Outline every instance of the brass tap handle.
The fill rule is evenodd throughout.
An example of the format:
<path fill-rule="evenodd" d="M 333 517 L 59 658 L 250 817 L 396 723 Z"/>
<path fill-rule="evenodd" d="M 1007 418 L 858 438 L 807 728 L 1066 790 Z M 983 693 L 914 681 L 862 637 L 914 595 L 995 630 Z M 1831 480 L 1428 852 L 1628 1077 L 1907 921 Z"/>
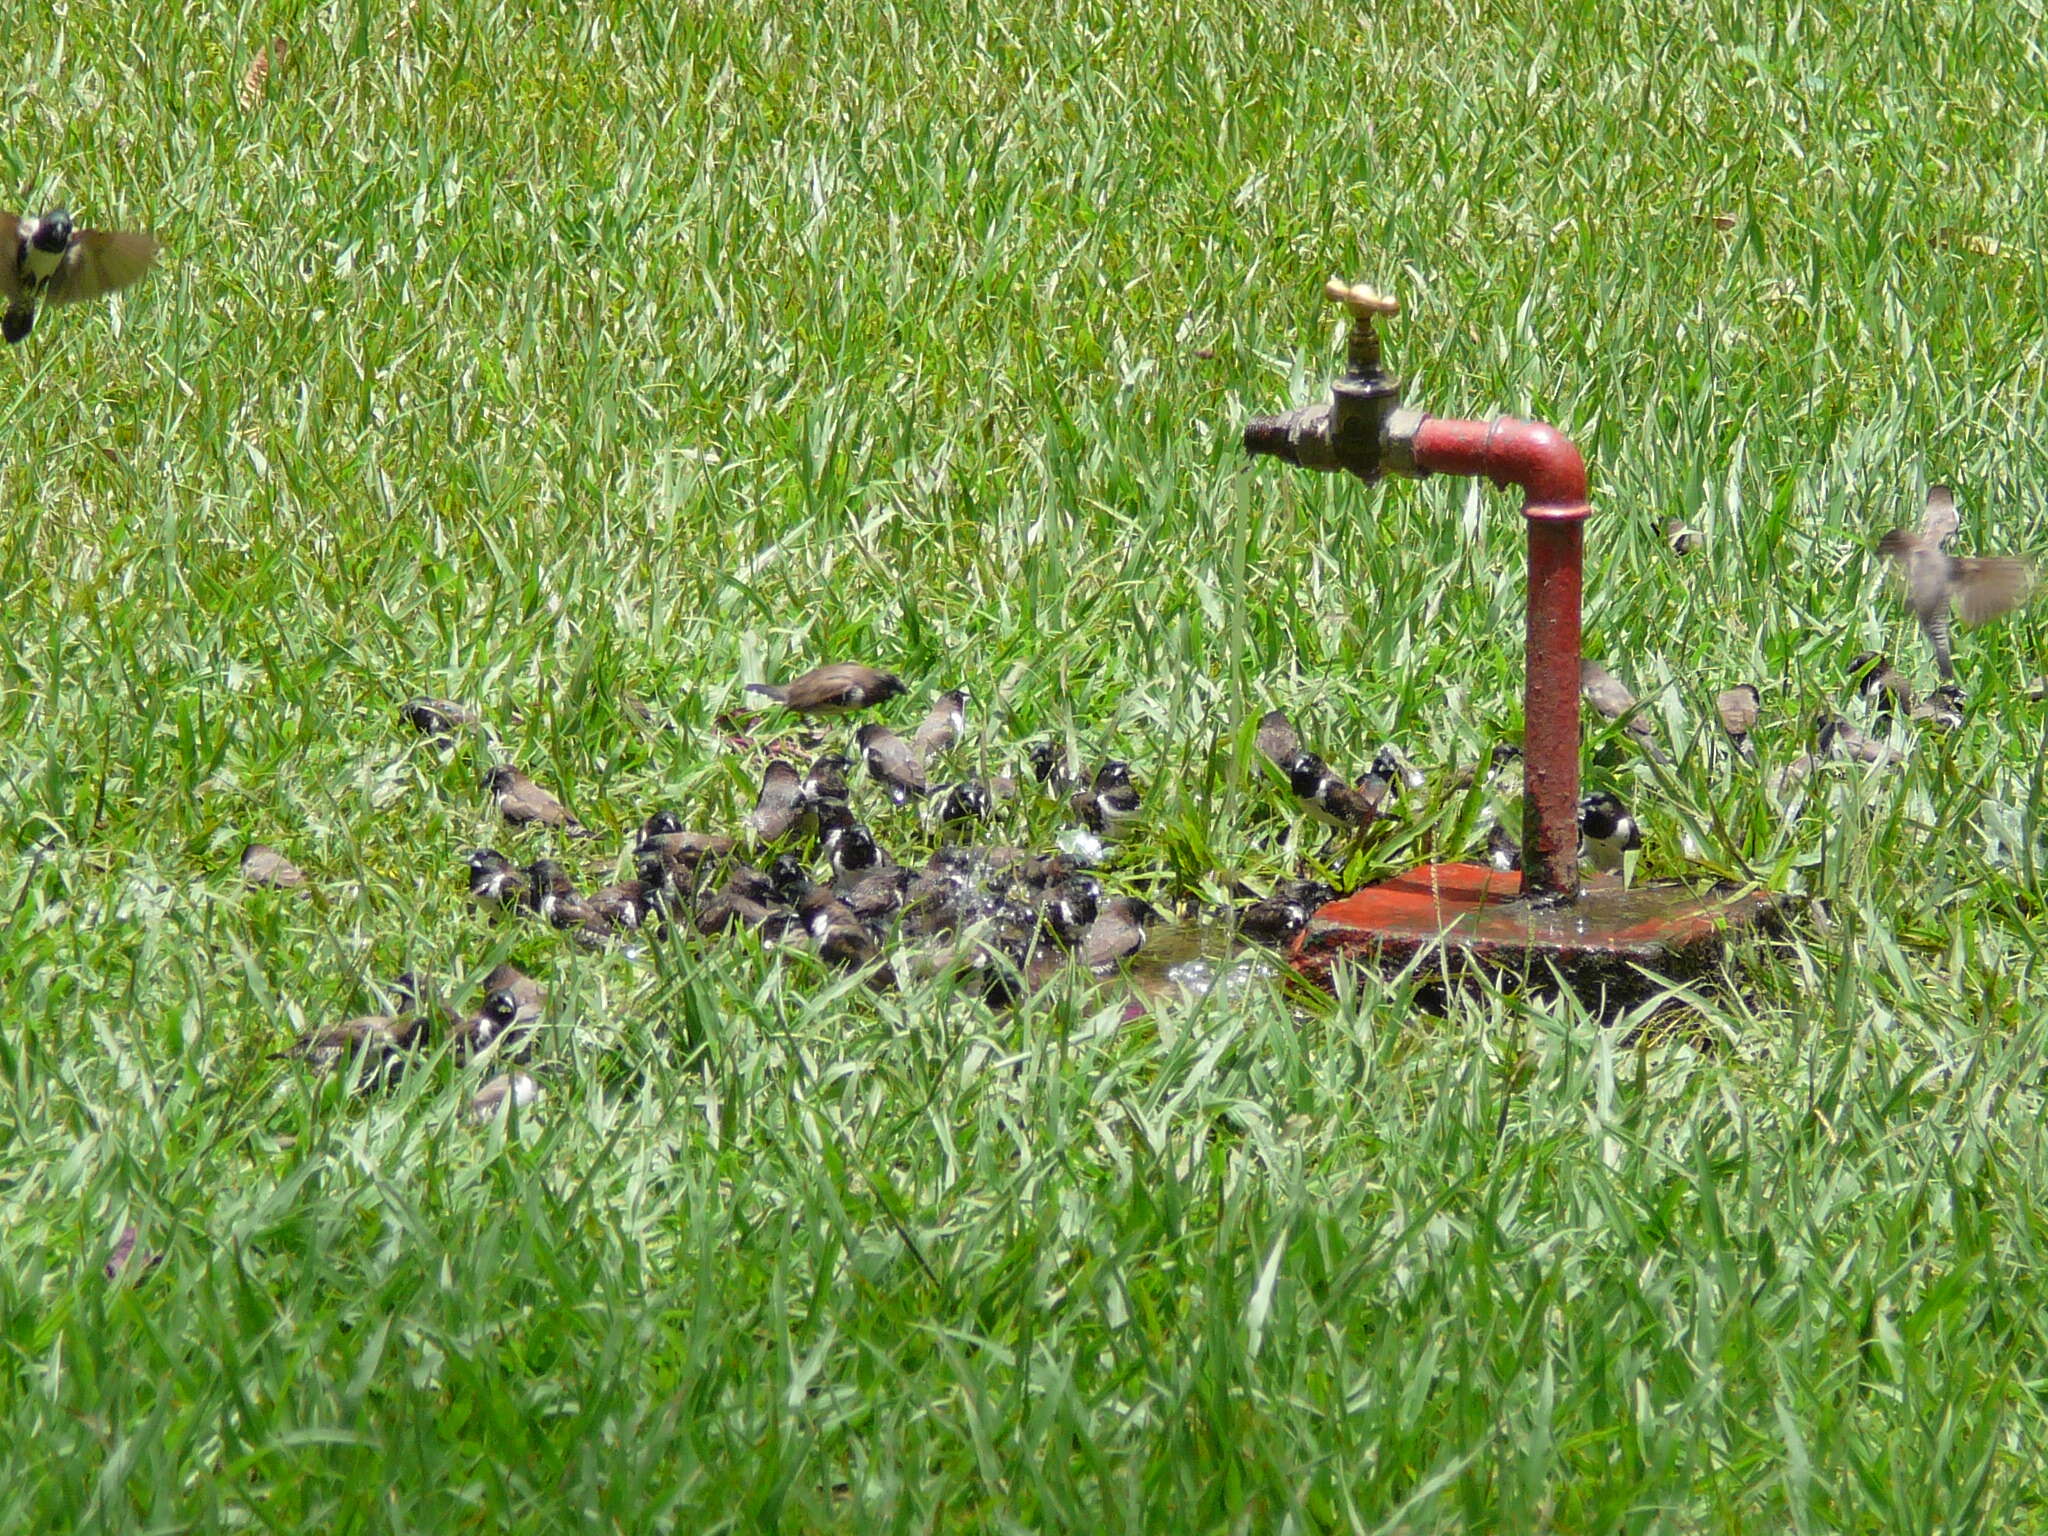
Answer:
<path fill-rule="evenodd" d="M 1399 315 L 1401 305 L 1398 299 L 1381 293 L 1363 284 L 1347 284 L 1334 276 L 1325 284 L 1324 295 L 1328 300 L 1344 305 L 1355 320 L 1368 321 L 1374 317 L 1393 317 Z"/>

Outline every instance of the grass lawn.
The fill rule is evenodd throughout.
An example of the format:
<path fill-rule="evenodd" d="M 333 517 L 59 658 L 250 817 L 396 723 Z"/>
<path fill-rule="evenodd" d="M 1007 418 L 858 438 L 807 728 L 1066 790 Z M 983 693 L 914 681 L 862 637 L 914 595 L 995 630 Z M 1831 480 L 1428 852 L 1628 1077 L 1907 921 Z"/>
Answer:
<path fill-rule="evenodd" d="M 1903 774 L 1829 770 L 1790 816 L 1765 791 L 1867 647 L 1935 679 L 1871 546 L 1939 479 L 1956 485 L 1967 551 L 2045 552 L 2048 136 L 2039 5 L 1098 3 L 202 3 L 181 7 L 25 4 L 9 19 L 0 176 L 9 197 L 163 235 L 165 263 L 122 302 L 50 312 L 0 369 L 0 1435 L 0 1530 L 1903 1531 L 2048 1528 L 2048 1070 L 2041 608 L 1962 638 L 1967 725 L 1914 737 Z M 1204 902 L 1291 874 L 1291 808 L 1252 748 L 1252 722 L 1279 704 L 1340 764 L 1393 740 L 1440 785 L 1519 728 L 1521 529 L 1510 499 L 1469 481 L 1364 487 L 1241 457 L 1243 419 L 1312 399 L 1341 358 L 1332 271 L 1398 290 L 1388 354 L 1427 408 L 1555 421 L 1591 463 L 1587 648 L 1633 684 L 1678 763 L 1657 772 L 1590 716 L 1587 776 L 1638 810 L 1648 876 L 1753 873 L 1825 907 L 1693 1020 L 1714 1049 L 1600 1025 L 1569 1004 L 1475 994 L 1434 1015 L 1377 979 L 1315 1004 L 1268 982 L 1163 1005 L 1138 1022 L 1078 981 L 996 1011 L 941 978 L 879 994 L 799 953 L 741 940 L 593 954 L 466 904 L 461 854 L 481 842 L 598 868 L 657 805 L 730 829 L 760 771 L 715 725 L 748 681 L 859 658 L 910 681 L 882 718 L 907 729 L 940 687 L 977 690 L 968 759 L 1006 768 L 1029 737 L 1133 762 L 1148 811 L 1110 884 Z M 460 991 L 508 957 L 549 988 L 542 1101 L 481 1129 L 465 1113 L 479 1074 L 443 1053 L 374 1099 L 268 1055 L 413 967 Z M 589 849 L 498 825 L 476 743 L 442 749 L 397 721 L 415 692 L 475 700 L 517 760 L 602 833 Z M 1354 881 L 1473 843 L 1446 791 L 1350 868 Z M 1733 772 L 1709 739 L 1714 691 L 1747 679 L 1765 690 L 1758 770 Z M 312 892 L 246 891 L 235 859 L 256 838 L 304 864 Z M 861 785 L 861 807 L 906 859 L 931 838 Z M 1028 798 L 1002 835 L 1044 847 L 1063 818 Z M 269 37 L 289 44 L 245 111 L 244 74 Z M 1681 561 L 1658 535 L 1673 515 L 1709 536 Z M 114 1283 L 102 1269 L 127 1225 L 139 1251 Z"/>

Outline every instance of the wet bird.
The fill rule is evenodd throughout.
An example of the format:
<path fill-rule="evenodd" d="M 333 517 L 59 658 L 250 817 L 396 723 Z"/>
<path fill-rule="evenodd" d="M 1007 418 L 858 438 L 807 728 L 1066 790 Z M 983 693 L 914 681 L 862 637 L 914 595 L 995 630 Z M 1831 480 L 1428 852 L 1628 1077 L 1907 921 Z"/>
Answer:
<path fill-rule="evenodd" d="M 510 765 L 499 765 L 490 769 L 484 780 L 485 786 L 494 796 L 498 810 L 505 821 L 515 827 L 541 826 L 562 829 L 570 837 L 590 837 L 595 835 L 557 799 L 520 770 Z"/>
<path fill-rule="evenodd" d="M 1749 737 L 1760 715 L 1760 692 L 1754 685 L 1744 683 L 1723 691 L 1716 695 L 1716 712 L 1722 728 L 1736 751 L 1744 757 L 1754 759 L 1755 753 Z"/>
<path fill-rule="evenodd" d="M 541 1093 L 536 1078 L 523 1071 L 495 1075 L 481 1086 L 470 1102 L 468 1113 L 472 1121 L 486 1124 L 510 1108 L 524 1108 L 536 1103 Z"/>
<path fill-rule="evenodd" d="M 159 243 L 148 234 L 76 228 L 66 210 L 58 209 L 39 216 L 0 214 L 0 300 L 4 300 L 4 314 L 0 314 L 0 335 L 9 344 L 18 343 L 31 334 L 40 302 L 55 306 L 88 300 L 124 288 L 143 276 L 156 258 Z"/>
<path fill-rule="evenodd" d="M 1625 852 L 1640 848 L 1642 841 L 1638 825 L 1621 801 L 1611 793 L 1599 792 L 1582 797 L 1578 810 L 1582 849 L 1597 870 L 1610 873 L 1621 869 Z"/>
<path fill-rule="evenodd" d="M 1111 758 L 1100 765 L 1087 788 L 1076 792 L 1070 799 L 1070 806 L 1087 831 L 1112 840 L 1124 834 L 1137 819 L 1142 809 L 1141 795 L 1132 781 L 1130 764 Z"/>
<path fill-rule="evenodd" d="M 912 798 L 928 795 L 929 787 L 924 771 L 910 745 L 884 725 L 872 723 L 861 727 L 856 736 L 856 742 L 863 754 L 869 773 L 882 784 L 894 803 L 900 807 Z"/>
<path fill-rule="evenodd" d="M 971 697 L 968 688 L 959 687 L 941 693 L 912 737 L 911 746 L 918 762 L 928 765 L 932 759 L 945 753 L 958 744 L 965 731 L 965 708 Z"/>
<path fill-rule="evenodd" d="M 956 825 L 987 821 L 994 815 L 998 803 L 1016 798 L 1016 782 L 1004 774 L 988 780 L 967 779 L 948 786 L 938 800 L 936 815 L 941 824 Z"/>
<path fill-rule="evenodd" d="M 1651 725 L 1638 711 L 1637 701 L 1624 684 L 1598 662 L 1582 656 L 1580 664 L 1581 692 L 1605 718 L 1625 723 L 1624 727 L 1638 742 L 1644 751 L 1655 763 L 1668 764 L 1673 760 L 1656 742 Z"/>
<path fill-rule="evenodd" d="M 1040 909 L 1044 929 L 1062 946 L 1072 948 L 1081 944 L 1098 916 L 1103 896 L 1101 885 L 1094 877 L 1083 874 L 1072 874 L 1044 891 Z"/>
<path fill-rule="evenodd" d="M 526 875 L 497 849 L 485 847 L 473 850 L 467 855 L 470 896 L 478 905 L 491 909 L 506 910 L 521 905 L 530 888 Z"/>
<path fill-rule="evenodd" d="M 1904 578 L 1906 602 L 1931 646 L 1942 682 L 1954 681 L 1950 633 L 1951 618 L 1964 625 L 1977 625 L 2020 605 L 2032 595 L 2036 575 L 2030 561 L 2013 557 L 1958 558 L 1946 553 L 1946 546 L 1960 524 L 1948 486 L 1931 486 L 1920 530 L 1892 529 L 1879 540 L 1878 551 L 1898 561 Z"/>
<path fill-rule="evenodd" d="M 452 737 L 462 728 L 480 725 L 483 721 L 477 712 L 461 702 L 449 699 L 420 696 L 407 700 L 401 707 L 400 713 L 403 719 L 421 733 L 430 737 L 445 738 Z"/>
<path fill-rule="evenodd" d="M 1520 841 L 1505 823 L 1495 820 L 1490 824 L 1487 840 L 1487 862 L 1490 867 L 1501 872 L 1514 872 L 1520 870 L 1522 862 Z"/>
<path fill-rule="evenodd" d="M 1965 696 L 1959 686 L 1950 682 L 1936 687 L 1915 713 L 1916 717 L 1925 718 L 1948 730 L 1959 730 L 1964 723 Z"/>
<path fill-rule="evenodd" d="M 750 836 L 757 844 L 771 844 L 786 838 L 806 820 L 807 808 L 800 775 L 794 764 L 776 757 L 767 763 L 755 806 L 744 822 Z"/>
<path fill-rule="evenodd" d="M 834 966 L 852 969 L 868 964 L 879 957 L 879 949 L 871 933 L 855 912 L 830 887 L 818 885 L 807 891 L 797 905 L 797 914 L 821 959 Z"/>
<path fill-rule="evenodd" d="M 850 880 L 878 866 L 894 863 L 882 850 L 869 829 L 856 821 L 849 819 L 832 827 L 821 840 L 821 846 L 835 873 L 842 881 Z"/>
<path fill-rule="evenodd" d="M 1092 969 L 1106 969 L 1134 955 L 1145 943 L 1147 927 L 1161 920 L 1161 914 L 1149 903 L 1140 898 L 1119 895 L 1107 898 L 1099 903 L 1097 916 L 1082 936 L 1078 951 L 1081 962 Z"/>
<path fill-rule="evenodd" d="M 856 663 L 837 663 L 821 666 L 805 673 L 785 685 L 749 684 L 747 691 L 766 696 L 792 712 L 807 715 L 841 715 L 871 707 L 907 692 L 905 684 L 896 675 Z"/>
<path fill-rule="evenodd" d="M 1305 928 L 1315 912 L 1335 899 L 1335 890 L 1323 882 L 1308 880 L 1287 880 L 1279 883 L 1269 895 L 1246 906 L 1237 918 L 1239 931 L 1254 942 L 1278 947 L 1288 944 Z"/>
<path fill-rule="evenodd" d="M 1664 541 L 1674 554 L 1683 556 L 1702 546 L 1704 542 L 1704 536 L 1701 532 L 1686 525 L 1681 519 L 1674 517 L 1666 520 L 1662 530 Z"/>
<path fill-rule="evenodd" d="M 308 884 L 307 878 L 300 868 L 277 850 L 261 842 L 252 842 L 245 846 L 240 858 L 240 870 L 244 882 L 252 888 L 285 889 L 300 889 Z"/>

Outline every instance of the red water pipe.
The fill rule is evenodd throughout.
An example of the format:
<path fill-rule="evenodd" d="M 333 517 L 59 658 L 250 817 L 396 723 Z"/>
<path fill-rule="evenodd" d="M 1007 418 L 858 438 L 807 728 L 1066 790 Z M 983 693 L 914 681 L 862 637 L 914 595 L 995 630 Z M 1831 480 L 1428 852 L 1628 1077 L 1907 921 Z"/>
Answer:
<path fill-rule="evenodd" d="M 1525 647 L 1523 892 L 1540 900 L 1571 901 L 1578 893 L 1581 613 L 1584 523 L 1590 512 L 1586 473 L 1580 453 L 1569 439 L 1549 425 L 1503 417 L 1482 421 L 1424 417 L 1413 435 L 1414 468 L 1442 474 L 1487 476 L 1497 486 L 1522 486 L 1528 535 L 1528 579 Z"/>

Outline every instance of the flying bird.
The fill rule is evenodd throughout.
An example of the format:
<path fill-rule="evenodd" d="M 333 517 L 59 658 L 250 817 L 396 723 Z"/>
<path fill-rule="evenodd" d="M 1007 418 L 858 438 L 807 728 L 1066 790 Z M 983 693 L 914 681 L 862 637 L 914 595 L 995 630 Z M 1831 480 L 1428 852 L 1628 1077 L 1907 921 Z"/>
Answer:
<path fill-rule="evenodd" d="M 807 715 L 841 715 L 871 707 L 907 692 L 904 682 L 893 674 L 855 663 L 832 663 L 808 671 L 785 685 L 749 684 L 747 690 L 767 697 L 795 713 Z"/>
<path fill-rule="evenodd" d="M 4 299 L 4 314 L 0 314 L 0 335 L 10 345 L 24 340 L 34 327 L 39 303 L 55 306 L 88 300 L 124 288 L 142 277 L 154 260 L 160 245 L 151 235 L 76 228 L 66 210 L 58 209 L 39 216 L 0 214 L 0 299 Z"/>
<path fill-rule="evenodd" d="M 2024 603 L 2034 591 L 2035 571 L 2030 561 L 2012 556 L 1954 557 L 1945 551 L 1960 523 L 1951 491 L 1946 485 L 1931 486 L 1921 527 L 1917 532 L 1902 527 L 1887 532 L 1877 544 L 1880 552 L 1897 560 L 1904 577 L 1906 601 L 1934 653 L 1938 671 L 1943 683 L 1954 681 L 1950 635 L 1950 620 L 1966 625 L 1979 625 Z"/>

